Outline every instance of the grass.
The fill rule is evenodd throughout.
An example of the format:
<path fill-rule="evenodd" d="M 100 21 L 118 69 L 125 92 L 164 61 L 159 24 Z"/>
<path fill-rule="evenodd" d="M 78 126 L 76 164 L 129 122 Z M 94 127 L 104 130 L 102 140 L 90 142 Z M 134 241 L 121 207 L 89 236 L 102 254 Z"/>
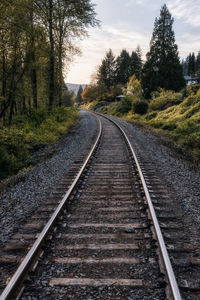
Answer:
<path fill-rule="evenodd" d="M 167 138 L 169 138 L 174 142 L 174 146 L 180 149 L 182 149 L 182 153 L 187 152 L 187 157 L 192 160 L 196 160 L 200 161 L 200 90 L 195 94 L 191 94 L 180 103 L 172 106 L 164 110 L 160 111 L 155 111 L 147 113 L 145 116 L 134 116 L 129 114 L 126 119 L 132 122 L 137 122 L 141 123 L 146 126 L 154 129 L 160 134 L 161 134 Z"/>
<path fill-rule="evenodd" d="M 25 115 L 15 117 L 14 121 L 12 126 L 0 128 L 0 179 L 4 179 L 11 175 L 16 174 L 26 167 L 28 167 L 28 161 L 31 155 L 38 150 L 43 148 L 48 145 L 55 143 L 60 137 L 66 133 L 69 128 L 77 122 L 78 114 L 74 108 L 56 108 L 54 111 L 50 112 L 44 109 L 36 110 L 38 111 L 32 110 Z"/>

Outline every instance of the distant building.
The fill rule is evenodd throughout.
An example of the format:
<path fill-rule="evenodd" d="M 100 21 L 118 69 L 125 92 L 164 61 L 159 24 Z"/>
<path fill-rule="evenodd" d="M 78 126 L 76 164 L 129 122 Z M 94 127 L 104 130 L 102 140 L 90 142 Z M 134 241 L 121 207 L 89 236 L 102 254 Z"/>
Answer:
<path fill-rule="evenodd" d="M 193 77 L 186 75 L 188 76 L 184 76 L 184 78 L 186 82 L 187 85 L 196 84 L 199 82 L 200 78 L 196 76 L 197 77 Z"/>

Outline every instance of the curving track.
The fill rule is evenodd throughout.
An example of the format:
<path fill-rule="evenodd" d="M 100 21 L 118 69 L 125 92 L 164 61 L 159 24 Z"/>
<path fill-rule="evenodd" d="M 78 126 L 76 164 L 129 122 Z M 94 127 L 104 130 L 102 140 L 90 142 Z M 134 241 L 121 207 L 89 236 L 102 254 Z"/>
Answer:
<path fill-rule="evenodd" d="M 16 298 L 16 294 L 36 260 L 40 256 L 37 268 L 30 274 L 30 280 L 26 283 L 21 299 L 104 299 L 108 300 L 113 299 L 149 299 L 181 299 L 180 294 L 164 243 L 146 183 L 137 159 L 128 139 L 122 129 L 108 119 L 98 117 L 101 121 L 99 134 L 83 165 L 81 160 L 74 168 L 63 181 L 56 192 L 49 201 L 47 206 L 41 210 L 41 214 L 34 217 L 35 222 L 29 223 L 29 229 L 46 222 L 42 217 L 49 211 L 53 211 L 59 201 L 59 205 L 30 250 L 1 296 L 1 300 Z M 63 191 L 69 183 L 70 174 L 75 178 L 64 197 L 60 198 L 59 190 Z M 33 238 L 33 232 L 25 232 L 17 234 L 20 239 Z M 3 261 L 7 264 L 12 262 L 12 255 Z M 45 251 L 41 257 L 42 249 Z M 54 227 L 54 233 L 50 233 Z"/>

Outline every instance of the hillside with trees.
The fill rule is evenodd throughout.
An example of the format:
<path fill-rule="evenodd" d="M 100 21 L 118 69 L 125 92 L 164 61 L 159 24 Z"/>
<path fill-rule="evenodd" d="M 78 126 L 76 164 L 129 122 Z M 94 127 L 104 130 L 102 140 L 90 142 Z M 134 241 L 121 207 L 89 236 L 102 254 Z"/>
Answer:
<path fill-rule="evenodd" d="M 173 30 L 173 19 L 166 5 L 162 5 L 159 18 L 155 19 L 154 27 L 152 37 L 150 43 L 150 49 L 146 56 L 145 62 L 142 61 L 142 54 L 139 45 L 136 50 L 129 54 L 127 50 L 123 49 L 117 58 L 111 49 L 107 52 L 98 69 L 96 76 L 96 82 L 85 89 L 82 96 L 86 108 L 97 110 L 102 113 L 108 114 L 125 119 L 141 126 L 146 126 L 164 136 L 168 142 L 172 144 L 183 153 L 189 153 L 189 157 L 193 159 L 200 159 L 200 131 L 199 127 L 200 117 L 200 85 L 195 85 L 187 86 L 184 78 L 184 74 L 194 76 L 199 74 L 199 67 L 200 51 L 195 57 L 194 53 L 188 55 L 187 59 L 181 63 L 178 51 L 178 47 L 175 41 L 175 34 Z"/>

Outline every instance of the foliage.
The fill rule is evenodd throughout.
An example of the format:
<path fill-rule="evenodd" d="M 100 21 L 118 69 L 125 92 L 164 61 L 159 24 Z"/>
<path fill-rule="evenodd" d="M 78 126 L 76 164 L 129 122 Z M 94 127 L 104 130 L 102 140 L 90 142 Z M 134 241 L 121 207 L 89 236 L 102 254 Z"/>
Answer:
<path fill-rule="evenodd" d="M 82 94 L 82 98 L 84 102 L 91 102 L 98 99 L 98 100 L 102 100 L 106 97 L 103 96 L 107 93 L 107 89 L 105 85 L 101 84 L 102 85 L 88 85 L 84 90 Z"/>
<path fill-rule="evenodd" d="M 200 88 L 200 84 L 193 84 L 186 87 L 186 95 L 189 96 L 193 94 L 196 94 Z"/>
<path fill-rule="evenodd" d="M 10 175 L 15 174 L 21 169 L 29 164 L 30 156 L 37 150 L 45 146 L 56 142 L 68 130 L 70 126 L 74 124 L 78 117 L 77 112 L 72 108 L 58 108 L 51 112 L 50 112 L 45 109 L 33 110 L 28 111 L 27 114 L 19 116 L 14 119 L 14 123 L 10 128 L 5 127 L 0 130 L 0 178 L 4 178 Z"/>
<path fill-rule="evenodd" d="M 120 117 L 127 113 L 131 110 L 132 106 L 132 101 L 129 99 L 131 98 L 126 97 L 121 100 L 121 102 L 117 103 L 116 102 L 109 104 L 107 103 L 109 102 L 103 102 L 103 103 L 99 108 L 97 105 L 92 107 L 94 110 L 98 110 L 100 113 L 112 115 L 118 117 Z M 100 103 L 102 102 L 97 102 Z"/>
<path fill-rule="evenodd" d="M 184 71 L 184 75 L 188 75 L 193 77 L 194 76 L 200 76 L 200 50 L 197 55 L 196 57 L 195 54 L 196 53 L 189 53 L 189 54 L 186 58 L 182 63 Z"/>
<path fill-rule="evenodd" d="M 115 81 L 115 71 L 116 73 L 115 59 L 114 55 L 111 49 L 109 49 L 104 58 L 102 61 L 102 63 L 99 67 L 97 74 L 97 79 L 98 85 L 105 85 L 108 89 L 112 86 L 114 85 Z"/>
<path fill-rule="evenodd" d="M 175 145 L 177 144 L 183 153 L 186 151 L 190 153 L 188 158 L 200 160 L 200 88 L 196 93 L 192 93 L 178 104 L 172 106 L 164 110 L 160 110 L 159 106 L 157 111 L 147 113 L 145 116 L 140 116 L 139 122 L 148 126 L 154 128 L 159 132 L 170 138 L 174 141 Z M 128 120 L 134 120 L 138 121 L 133 114 Z M 167 92 L 162 91 L 163 96 L 165 96 L 164 93 L 168 94 L 168 90 Z"/>
<path fill-rule="evenodd" d="M 142 65 L 141 50 L 139 46 L 138 46 L 135 51 L 132 52 L 130 56 L 126 49 L 122 50 L 120 54 L 116 59 L 116 82 L 122 84 L 123 86 L 128 82 L 130 77 L 133 75 L 135 75 L 139 80 L 141 69 L 142 69 Z"/>
<path fill-rule="evenodd" d="M 127 85 L 127 91 L 131 97 L 133 101 L 143 99 L 143 93 L 140 81 L 137 79 L 135 75 L 134 75 L 132 76 L 131 76 Z M 126 93 L 126 90 L 125 91 Z"/>
<path fill-rule="evenodd" d="M 182 67 L 179 60 L 178 52 L 178 48 L 175 42 L 175 36 L 172 27 L 174 21 L 166 5 L 164 5 L 161 9 L 159 18 L 155 20 L 154 29 L 152 37 L 150 44 L 150 50 L 147 54 L 147 60 L 143 67 L 142 74 L 142 86 L 145 93 L 146 98 L 148 98 L 152 91 L 156 91 L 159 87 L 168 90 L 180 91 L 185 85 L 185 80 L 184 80 Z"/>
<path fill-rule="evenodd" d="M 141 79 L 140 78 L 142 67 L 142 53 L 140 47 L 138 46 L 135 51 L 133 51 L 130 58 L 129 71 L 129 78 L 133 75 L 135 75 L 137 79 Z"/>
<path fill-rule="evenodd" d="M 136 100 L 138 101 L 134 101 L 132 106 L 133 110 L 134 113 L 142 115 L 147 113 L 148 109 L 148 102 L 144 100 Z"/>
<path fill-rule="evenodd" d="M 149 107 L 150 110 L 161 110 L 166 109 L 171 106 L 174 105 L 176 105 L 182 102 L 183 100 L 183 98 L 182 93 L 177 93 L 173 91 L 165 91 L 164 89 L 160 89 L 160 91 L 154 94 L 152 92 L 153 98 L 150 102 Z"/>
<path fill-rule="evenodd" d="M 14 115 L 23 114 L 32 107 L 35 108 L 48 107 L 50 110 L 57 106 L 66 105 L 66 94 L 64 84 L 63 67 L 72 60 L 73 55 L 77 54 L 79 51 L 76 45 L 77 38 L 82 38 L 87 35 L 88 27 L 98 25 L 95 12 L 94 7 L 90 0 L 83 1 L 79 0 L 76 1 L 72 0 L 67 1 L 63 0 L 18 0 L 14 1 L 0 0 L 0 93 L 1 97 L 0 104 L 0 119 L 3 119 L 4 125 L 11 124 Z"/>
<path fill-rule="evenodd" d="M 118 57 L 117 56 L 116 63 L 116 82 L 124 85 L 128 82 L 130 75 L 129 69 L 130 63 L 130 56 L 126 49 L 123 49 Z"/>
<path fill-rule="evenodd" d="M 77 104 L 81 104 L 83 101 L 82 97 L 83 89 L 81 85 L 80 84 L 79 88 L 75 101 Z"/>

